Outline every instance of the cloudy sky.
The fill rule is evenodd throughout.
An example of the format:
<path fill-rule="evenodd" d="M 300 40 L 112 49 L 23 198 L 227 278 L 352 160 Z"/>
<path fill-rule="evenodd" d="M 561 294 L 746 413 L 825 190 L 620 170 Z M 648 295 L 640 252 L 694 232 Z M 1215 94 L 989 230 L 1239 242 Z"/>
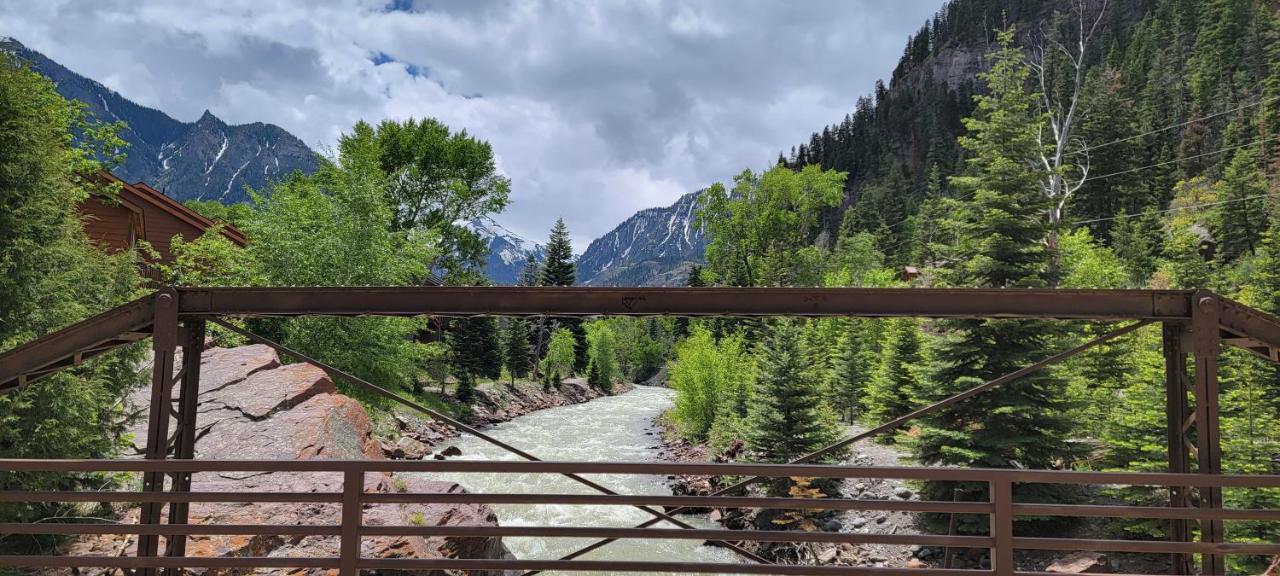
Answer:
<path fill-rule="evenodd" d="M 206 108 L 230 123 L 262 121 L 280 125 L 322 151 L 356 121 L 431 116 L 493 142 L 502 171 L 513 180 L 512 204 L 497 220 L 526 238 L 541 240 L 557 215 L 567 220 L 578 251 L 640 208 L 669 204 L 684 193 L 727 179 L 745 167 L 767 167 L 781 150 L 805 140 L 811 132 L 841 118 L 878 78 L 887 78 L 910 35 L 939 7 L 943 0 L 773 0 L 455 0 L 221 0 L 213 3 L 166 0 L 0 0 L 0 31 L 143 104 L 160 109 L 181 120 L 194 121 Z"/>

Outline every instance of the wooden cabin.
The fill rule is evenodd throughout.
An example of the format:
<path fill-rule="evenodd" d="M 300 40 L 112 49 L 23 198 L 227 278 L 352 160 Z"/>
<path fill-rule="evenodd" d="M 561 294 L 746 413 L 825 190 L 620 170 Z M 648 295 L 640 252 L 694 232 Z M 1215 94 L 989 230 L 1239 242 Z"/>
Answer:
<path fill-rule="evenodd" d="M 84 218 L 85 230 L 90 239 L 104 246 L 110 251 L 119 251 L 131 248 L 140 240 L 146 240 L 158 254 L 161 262 L 168 263 L 173 259 L 170 249 L 172 238 L 178 234 L 188 241 L 194 240 L 207 230 L 216 226 L 215 222 L 199 214 L 144 183 L 126 183 L 106 172 L 99 175 L 105 182 L 117 184 L 118 193 L 113 199 L 95 194 L 81 204 L 80 211 Z M 229 224 L 223 224 L 220 230 L 221 234 L 236 245 L 243 246 L 247 243 L 244 233 Z"/>

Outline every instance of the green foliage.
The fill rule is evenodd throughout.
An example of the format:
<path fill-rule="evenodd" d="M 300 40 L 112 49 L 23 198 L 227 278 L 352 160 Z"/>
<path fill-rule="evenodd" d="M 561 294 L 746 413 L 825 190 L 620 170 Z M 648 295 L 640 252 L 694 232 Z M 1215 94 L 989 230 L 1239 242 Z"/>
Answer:
<path fill-rule="evenodd" d="M 806 366 L 800 325 L 793 321 L 777 321 L 771 326 L 758 357 L 759 371 L 752 393 L 746 426 L 746 448 L 753 458 L 767 462 L 788 462 L 839 439 L 842 431 L 833 412 L 822 403 L 821 389 L 813 371 Z"/>
<path fill-rule="evenodd" d="M 732 424 L 724 421 L 743 417 L 747 406 L 746 391 L 752 375 L 753 365 L 751 358 L 747 355 L 741 337 L 726 337 L 717 342 L 706 327 L 694 325 L 688 338 L 676 346 L 675 359 L 671 364 L 669 376 L 670 385 L 676 392 L 675 405 L 671 417 L 681 435 L 692 441 L 706 441 L 715 427 L 732 428 Z"/>
<path fill-rule="evenodd" d="M 586 325 L 587 340 L 589 344 L 589 375 L 594 373 L 596 380 L 592 384 L 607 392 L 612 390 L 612 384 L 620 378 L 620 371 L 618 366 L 616 336 L 610 324 L 603 322 L 594 322 Z"/>
<path fill-rule="evenodd" d="M 386 178 L 385 201 L 393 214 L 390 227 L 395 230 L 429 230 L 436 236 L 439 248 L 431 262 L 431 269 L 444 271 L 447 281 L 477 281 L 488 248 L 477 234 L 460 223 L 501 211 L 509 202 L 510 181 L 497 171 L 494 154 L 489 143 L 472 137 L 464 130 L 456 132 L 435 119 L 411 119 L 401 122 L 386 119 L 373 129 L 361 122 L 347 138 L 365 140 L 361 145 L 376 149 L 378 165 Z"/>
<path fill-rule="evenodd" d="M 1242 255 L 1253 253 L 1267 222 L 1264 207 L 1264 198 L 1268 190 L 1266 176 L 1261 169 L 1257 146 L 1237 149 L 1222 178 L 1215 185 L 1216 196 L 1222 204 L 1218 205 L 1215 217 L 1220 238 L 1218 253 L 1219 259 L 1226 262 L 1234 261 Z"/>
<path fill-rule="evenodd" d="M 135 253 L 106 254 L 87 239 L 76 208 L 93 192 L 109 198 L 114 190 L 97 185 L 92 177 L 110 161 L 119 160 L 123 142 L 114 134 L 118 126 L 92 123 L 85 118 L 82 106 L 59 97 L 52 82 L 6 57 L 0 59 L 0 188 L 0 350 L 8 350 L 47 333 L 107 309 L 139 294 L 140 283 Z M 43 379 L 16 392 L 0 395 L 0 458 L 110 458 L 124 445 L 124 407 L 121 400 L 127 390 L 140 383 L 141 348 L 129 347 L 97 358 Z M 0 490 L 69 490 L 85 485 L 97 490 L 109 484 L 109 479 L 86 475 L 46 474 L 8 474 L 0 478 Z M 0 522 L 26 522 L 62 514 L 64 503 L 12 503 L 0 505 Z"/>
<path fill-rule="evenodd" d="M 238 227 L 242 225 L 252 217 L 252 208 L 249 204 L 241 203 L 225 204 L 216 200 L 189 200 L 184 204 L 189 208 L 217 223 L 228 224 Z"/>
<path fill-rule="evenodd" d="M 532 351 L 529 339 L 529 326 L 526 320 L 515 318 L 506 320 L 504 344 L 504 359 L 505 365 L 512 378 L 512 384 L 516 378 L 523 378 L 527 376 L 533 367 L 533 360 Z"/>
<path fill-rule="evenodd" d="M 572 332 L 564 327 L 554 331 L 551 335 L 545 356 L 542 360 L 541 367 L 544 373 L 554 375 L 554 379 L 557 383 L 562 376 L 574 374 L 575 350 L 575 340 Z"/>
<path fill-rule="evenodd" d="M 566 226 L 562 218 L 558 218 L 551 231 L 545 251 L 544 261 L 542 265 L 541 286 L 571 286 L 575 283 L 576 277 L 574 261 L 570 240 Z"/>
<path fill-rule="evenodd" d="M 386 201 L 387 176 L 380 170 L 378 153 L 370 126 L 358 123 L 352 134 L 341 137 L 338 157 L 310 177 L 296 174 L 274 185 L 269 195 L 256 195 L 256 211 L 243 227 L 252 240 L 246 250 L 256 270 L 251 280 L 274 286 L 394 286 L 415 285 L 428 274 L 430 264 L 436 259 L 435 234 L 428 231 L 406 231 L 392 226 L 395 213 Z M 277 329 L 285 344 L 379 384 L 392 388 L 413 389 L 424 355 L 414 336 L 427 325 L 422 318 L 314 318 L 286 320 Z M 344 391 L 372 402 L 373 397 L 344 385 Z"/>
<path fill-rule="evenodd" d="M 923 344 L 919 324 L 912 318 L 897 318 L 887 321 L 885 338 L 879 360 L 867 385 L 863 403 L 865 407 L 865 421 L 875 426 L 906 414 L 921 406 L 921 384 L 924 366 Z"/>
<path fill-rule="evenodd" d="M 747 170 L 738 175 L 731 195 L 719 182 L 706 191 L 706 202 L 698 216 L 698 222 L 706 228 L 709 240 L 706 250 L 707 265 L 704 270 L 717 284 L 739 286 L 816 286 L 821 284 L 820 256 L 812 244 L 819 230 L 824 211 L 838 205 L 842 197 L 846 174 L 812 166 L 796 171 L 778 165 L 760 175 Z"/>
<path fill-rule="evenodd" d="M 498 339 L 496 321 L 491 316 L 453 320 L 450 324 L 449 341 L 453 354 L 452 365 L 454 375 L 460 379 L 465 375 L 475 378 L 499 379 L 503 361 L 502 352 Z"/>
<path fill-rule="evenodd" d="M 864 405 L 864 394 L 877 364 L 881 348 L 881 335 L 883 324 L 881 320 L 857 319 L 846 323 L 835 347 L 835 356 L 832 368 L 827 381 L 825 393 L 829 404 L 839 414 L 843 415 L 846 421 L 852 422 L 856 411 Z"/>

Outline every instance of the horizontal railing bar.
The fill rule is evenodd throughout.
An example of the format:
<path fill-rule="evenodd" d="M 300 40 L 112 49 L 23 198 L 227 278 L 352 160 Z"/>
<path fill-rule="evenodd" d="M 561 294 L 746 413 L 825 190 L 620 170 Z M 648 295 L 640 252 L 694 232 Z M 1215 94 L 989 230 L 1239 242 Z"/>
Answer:
<path fill-rule="evenodd" d="M 13 491 L 0 491 L 0 502 L 134 502 L 239 503 L 330 503 L 341 502 L 341 494 L 324 492 L 311 493 L 301 492 L 192 492 L 184 493 L 114 492 L 35 491 L 31 492 Z"/>
<path fill-rule="evenodd" d="M 440 503 L 463 504 L 535 504 L 634 505 L 715 508 L 815 509 L 830 510 L 859 510 L 901 512 L 927 512 L 989 514 L 994 507 L 988 502 L 905 501 L 836 498 L 804 499 L 769 497 L 738 497 L 634 495 L 556 494 L 484 494 L 466 493 L 444 494 L 420 493 L 389 493 L 385 494 L 369 494 L 362 497 L 362 501 L 370 503 Z"/>
<path fill-rule="evenodd" d="M 120 556 L 86 556 L 0 555 L 0 567 L 67 567 L 72 568 L 95 567 L 118 568 L 317 568 L 326 569 L 339 567 L 339 559 L 335 557 L 142 557 Z"/>
<path fill-rule="evenodd" d="M 247 535 L 336 536 L 341 534 L 341 527 L 336 525 L 286 525 L 192 524 L 159 524 L 153 525 L 96 523 L 0 523 L 0 534 L 57 534 L 62 535 L 111 534 L 168 535 Z"/>
<path fill-rule="evenodd" d="M 366 526 L 359 529 L 362 536 L 440 536 L 463 537 L 522 537 L 650 539 L 710 540 L 731 541 L 787 542 L 861 543 L 903 545 L 990 547 L 994 541 L 989 537 L 977 536 L 915 535 L 903 534 L 865 534 L 825 532 L 697 529 L 522 526 L 423 526 L 402 525 L 398 526 Z"/>
<path fill-rule="evenodd" d="M 1158 553 L 1190 553 L 1263 555 L 1280 554 L 1280 544 L 1233 543 L 1148 541 L 1093 539 L 1014 537 L 1013 542 L 1015 549 L 1026 549 L 1068 551 L 1080 551 Z"/>
<path fill-rule="evenodd" d="M 453 570 L 476 571 L 484 570 L 501 571 L 511 570 L 621 572 L 658 572 L 736 574 L 802 575 L 931 576 L 980 576 L 993 574 L 988 570 L 881 568 L 854 566 L 819 566 L 775 564 L 771 565 L 747 564 L 642 561 L 562 560 L 497 560 L 419 559 L 396 558 L 392 559 L 364 559 L 358 564 L 361 569 L 404 570 Z"/>
<path fill-rule="evenodd" d="M 11 471 L 92 472 L 97 471 L 214 472 L 334 472 L 357 471 L 373 472 L 546 473 L 672 475 L 720 475 L 784 477 L 798 476 L 824 478 L 882 478 L 981 482 L 1004 480 L 1019 483 L 1146 485 L 1155 486 L 1246 487 L 1259 488 L 1280 487 L 1280 475 L 1224 475 L 1135 472 L 1094 472 L 1009 469 L 899 467 L 854 467 L 834 465 L 647 462 L 478 461 L 468 460 L 175 460 L 53 460 L 0 459 L 0 472 Z"/>
<path fill-rule="evenodd" d="M 1230 520 L 1269 520 L 1280 521 L 1280 510 L 1242 509 L 1225 509 L 1182 507 L 1156 507 L 1134 506 L 1098 505 L 1020 504 L 1015 503 L 1012 508 L 1016 515 L 1027 516 L 1033 515 L 1052 516 L 1170 519 L 1193 519 L 1206 518 Z"/>

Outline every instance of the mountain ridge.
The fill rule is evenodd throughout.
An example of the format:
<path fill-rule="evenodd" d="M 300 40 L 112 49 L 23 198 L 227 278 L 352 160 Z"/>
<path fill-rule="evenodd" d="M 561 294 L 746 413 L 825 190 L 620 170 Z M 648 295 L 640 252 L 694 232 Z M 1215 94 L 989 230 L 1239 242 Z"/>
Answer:
<path fill-rule="evenodd" d="M 182 122 L 157 109 L 138 104 L 98 82 L 77 73 L 10 37 L 0 38 L 0 50 L 14 55 L 54 82 L 62 97 L 82 102 L 93 117 L 104 122 L 122 121 L 126 126 L 119 135 L 129 144 L 125 161 L 112 171 L 126 181 L 143 181 L 179 201 L 216 200 L 227 204 L 249 201 L 245 188 L 262 189 L 275 179 L 296 171 L 310 173 L 319 167 L 320 157 L 298 138 L 279 126 L 260 122 L 230 125 L 206 110 L 196 122 Z"/>

